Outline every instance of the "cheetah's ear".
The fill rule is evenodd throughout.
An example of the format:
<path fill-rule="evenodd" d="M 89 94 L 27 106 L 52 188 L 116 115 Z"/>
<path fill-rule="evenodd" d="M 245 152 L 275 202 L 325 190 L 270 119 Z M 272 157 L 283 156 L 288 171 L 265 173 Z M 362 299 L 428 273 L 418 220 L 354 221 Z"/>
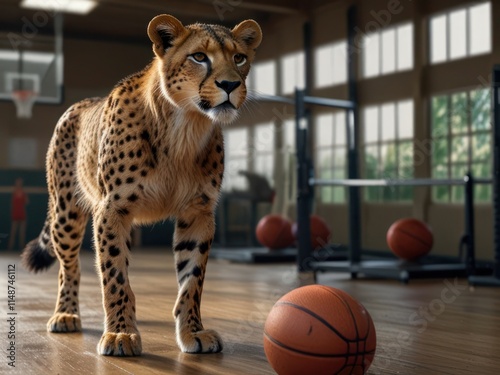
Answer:
<path fill-rule="evenodd" d="M 153 51 L 157 56 L 162 57 L 167 49 L 171 47 L 175 39 L 184 34 L 187 30 L 178 19 L 170 15 L 163 14 L 155 17 L 149 23 L 147 31 L 149 37 L 153 43 Z"/>
<path fill-rule="evenodd" d="M 262 40 L 262 32 L 260 27 L 256 21 L 252 20 L 245 20 L 236 26 L 232 29 L 232 33 L 236 39 L 240 41 L 244 44 L 250 49 L 255 50 L 260 44 Z"/>

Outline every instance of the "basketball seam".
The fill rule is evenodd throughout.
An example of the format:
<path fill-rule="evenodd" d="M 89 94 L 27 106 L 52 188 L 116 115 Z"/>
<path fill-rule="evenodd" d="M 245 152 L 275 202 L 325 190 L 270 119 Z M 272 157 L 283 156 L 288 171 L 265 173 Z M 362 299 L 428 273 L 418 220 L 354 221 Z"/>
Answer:
<path fill-rule="evenodd" d="M 356 334 L 356 346 L 355 361 L 350 373 L 352 374 L 357 363 L 358 355 L 362 354 L 362 364 L 363 372 L 365 369 L 364 362 L 364 358 L 365 354 L 359 352 L 359 346 L 360 341 L 366 342 L 368 335 L 362 339 L 360 337 L 356 319 L 349 304 L 347 302 L 342 296 L 335 293 L 327 287 L 319 286 L 324 290 L 331 294 L 340 300 L 348 310 L 350 314 L 355 328 Z M 344 370 L 347 366 L 347 356 L 346 361 L 343 367 L 339 370 L 338 374 L 339 373 Z M 348 350 L 350 351 L 350 346 Z M 366 350 L 366 344 L 365 347 Z M 369 327 L 368 330 L 369 332 Z"/>
<path fill-rule="evenodd" d="M 280 305 L 287 305 L 293 307 L 306 313 L 310 315 L 315 318 L 322 323 L 328 328 L 341 338 L 341 339 L 347 343 L 352 342 L 352 340 L 350 340 L 345 337 L 329 323 L 323 318 L 312 311 L 302 306 L 297 305 L 291 302 L 283 301 L 278 301 L 275 305 L 275 306 Z"/>
<path fill-rule="evenodd" d="M 397 230 L 403 233 L 419 242 L 425 246 L 429 247 L 429 249 L 432 245 L 423 240 L 417 236 L 416 236 L 410 232 L 408 232 L 400 228 L 397 228 Z"/>
<path fill-rule="evenodd" d="M 357 357 L 360 353 L 362 356 L 362 367 L 365 372 L 365 358 L 366 354 L 371 354 L 375 352 L 375 350 L 368 352 L 366 350 L 366 343 L 370 334 L 371 330 L 370 320 L 368 314 L 366 317 L 367 328 L 367 332 L 365 337 L 361 338 L 359 336 L 358 328 L 356 319 L 349 304 L 345 300 L 342 296 L 338 295 L 328 288 L 324 286 L 318 285 L 324 290 L 330 293 L 335 296 L 343 302 L 349 310 L 355 326 L 357 337 L 358 337 L 357 344 L 362 343 L 363 345 L 363 352 L 358 350 Z M 340 371 L 341 371 L 347 367 L 347 361 L 346 364 Z M 356 366 L 353 366 L 352 372 Z M 356 348 L 359 349 L 359 347 Z"/>
<path fill-rule="evenodd" d="M 289 350 L 296 353 L 315 357 L 328 358 L 348 358 L 354 355 L 346 354 L 323 354 L 307 352 L 287 346 L 278 340 L 269 335 L 265 330 L 264 333 L 265 337 L 275 344 L 283 348 L 284 349 Z M 375 350 L 368 352 L 362 354 L 372 354 L 376 351 Z"/>

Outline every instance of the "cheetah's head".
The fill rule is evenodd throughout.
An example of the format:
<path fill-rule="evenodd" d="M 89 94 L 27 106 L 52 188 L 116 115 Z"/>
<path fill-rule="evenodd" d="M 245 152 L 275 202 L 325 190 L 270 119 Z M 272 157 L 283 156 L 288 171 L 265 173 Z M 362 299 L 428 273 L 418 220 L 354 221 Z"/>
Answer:
<path fill-rule="evenodd" d="M 173 105 L 187 110 L 200 112 L 215 122 L 222 123 L 229 123 L 235 119 L 246 97 L 247 92 L 245 82 L 247 76 L 257 48 L 262 40 L 262 33 L 258 24 L 252 20 L 243 21 L 231 30 L 225 27 L 217 25 L 196 24 L 185 26 L 173 16 L 167 15 L 160 15 L 153 18 L 148 27 L 148 34 L 153 44 L 153 50 L 159 62 L 160 76 L 160 85 L 162 93 Z"/>

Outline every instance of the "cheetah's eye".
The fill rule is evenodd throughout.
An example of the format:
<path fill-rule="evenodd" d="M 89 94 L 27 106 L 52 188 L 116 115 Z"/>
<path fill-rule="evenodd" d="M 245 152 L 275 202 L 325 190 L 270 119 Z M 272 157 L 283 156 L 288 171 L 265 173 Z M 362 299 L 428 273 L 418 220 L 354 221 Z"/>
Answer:
<path fill-rule="evenodd" d="M 238 54 L 234 55 L 234 60 L 237 66 L 239 66 L 239 67 L 245 64 L 247 60 L 246 56 L 242 54 Z"/>
<path fill-rule="evenodd" d="M 199 52 L 195 53 L 190 56 L 197 62 L 199 62 L 199 63 L 208 61 L 208 58 L 206 54 Z"/>

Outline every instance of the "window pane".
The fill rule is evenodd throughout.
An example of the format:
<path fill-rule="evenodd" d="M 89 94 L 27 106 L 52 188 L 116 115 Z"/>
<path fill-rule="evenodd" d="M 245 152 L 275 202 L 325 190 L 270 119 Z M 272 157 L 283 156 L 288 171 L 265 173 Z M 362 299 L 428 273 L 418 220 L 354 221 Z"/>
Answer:
<path fill-rule="evenodd" d="M 382 134 L 382 141 L 393 140 L 396 138 L 395 110 L 395 104 L 391 103 L 382 106 L 381 110 L 382 112 L 381 126 Z"/>
<path fill-rule="evenodd" d="M 346 201 L 346 188 L 342 187 L 333 187 L 333 202 L 336 203 L 342 203 Z M 344 179 L 346 178 L 345 169 L 334 169 L 333 174 L 333 178 L 338 179 Z"/>
<path fill-rule="evenodd" d="M 254 77 L 255 89 L 259 94 L 276 95 L 276 81 L 275 77 L 276 71 L 276 65 L 274 61 L 268 61 L 270 62 L 256 63 L 252 68 L 255 74 Z"/>
<path fill-rule="evenodd" d="M 475 184 L 474 194 L 476 201 L 487 202 L 491 202 L 492 190 L 491 185 Z M 473 164 L 472 169 L 473 176 L 477 178 L 487 178 L 491 177 L 491 163 L 478 163 L 477 164 Z"/>
<path fill-rule="evenodd" d="M 333 167 L 333 150 L 331 149 L 321 149 L 323 150 L 318 150 L 318 162 L 319 160 L 318 166 L 321 170 L 334 168 Z"/>
<path fill-rule="evenodd" d="M 346 165 L 346 149 L 343 147 L 337 147 L 333 150 L 334 160 L 334 164 L 335 168 L 339 168 L 344 169 Z"/>
<path fill-rule="evenodd" d="M 326 46 L 316 48 L 315 57 L 315 81 L 316 87 L 323 87 L 328 86 L 333 84 L 333 57 L 332 48 L 331 44 Z"/>
<path fill-rule="evenodd" d="M 225 170 L 224 175 L 224 189 L 230 190 L 231 189 L 246 189 L 247 185 L 247 179 L 239 174 L 239 171 L 248 171 L 248 159 L 244 158 L 227 158 Z"/>
<path fill-rule="evenodd" d="M 413 138 L 414 128 L 414 122 L 413 101 L 409 100 L 407 101 L 402 101 L 398 103 L 398 138 L 400 139 Z"/>
<path fill-rule="evenodd" d="M 447 29 L 446 14 L 441 16 L 433 17 L 430 22 L 430 55 L 431 63 L 437 63 L 441 62 L 446 61 L 447 57 Z"/>
<path fill-rule="evenodd" d="M 231 156 L 240 156 L 246 157 L 248 154 L 248 129 L 243 128 L 241 129 L 232 129 L 227 131 L 225 138 L 226 139 L 225 146 L 225 151 L 226 155 Z"/>
<path fill-rule="evenodd" d="M 449 15 L 450 29 L 450 59 L 455 59 L 465 57 L 467 52 L 466 49 L 467 45 L 466 38 L 467 27 L 466 26 L 466 10 L 464 9 L 449 13 L 451 14 Z"/>
<path fill-rule="evenodd" d="M 448 96 L 440 96 L 432 98 L 432 133 L 433 137 L 444 136 L 448 134 Z"/>
<path fill-rule="evenodd" d="M 467 132 L 467 125 L 468 121 L 467 114 L 467 93 L 463 92 L 464 93 L 453 94 L 451 100 L 451 129 L 452 133 L 457 134 L 462 134 Z"/>
<path fill-rule="evenodd" d="M 395 71 L 396 61 L 396 53 L 395 49 L 396 45 L 396 32 L 393 28 L 382 32 L 382 73 L 387 74 Z"/>
<path fill-rule="evenodd" d="M 315 129 L 316 137 L 316 143 L 317 147 L 329 146 L 333 145 L 334 123 L 334 119 L 333 114 L 321 114 L 316 117 L 316 125 Z"/>
<path fill-rule="evenodd" d="M 268 123 L 264 124 L 260 124 L 255 126 L 254 135 L 254 139 L 253 146 L 256 152 L 272 152 L 274 149 L 274 134 L 275 132 L 273 123 Z"/>
<path fill-rule="evenodd" d="M 388 145 L 382 145 L 381 148 L 382 178 L 397 178 L 396 152 L 396 148 L 395 143 L 391 143 Z"/>
<path fill-rule="evenodd" d="M 263 154 L 265 155 L 256 155 L 254 160 L 254 172 L 267 178 L 269 182 L 271 182 L 273 178 L 273 155 L 267 155 Z"/>
<path fill-rule="evenodd" d="M 492 29 L 491 20 L 491 2 L 487 2 L 483 4 L 469 7 L 470 25 L 470 55 L 473 55 L 490 52 L 491 50 Z"/>
<path fill-rule="evenodd" d="M 320 192 L 321 202 L 326 203 L 332 203 L 333 199 L 333 187 L 331 186 L 326 186 L 324 187 L 320 187 Z M 331 180 L 333 177 L 333 171 L 330 169 L 323 169 L 325 170 L 320 170 L 318 174 L 318 178 L 324 179 L 327 180 Z"/>
<path fill-rule="evenodd" d="M 437 187 L 433 187 L 433 200 L 439 202 L 449 202 L 449 194 L 450 188 L 447 186 L 439 186 Z M 433 168 L 432 173 L 432 177 L 438 179 L 449 179 L 447 167 L 443 165 L 440 165 Z"/>
<path fill-rule="evenodd" d="M 335 129 L 334 131 L 335 135 L 334 144 L 337 145 L 345 145 L 347 140 L 346 139 L 346 117 L 345 112 L 339 112 L 335 114 Z"/>
<path fill-rule="evenodd" d="M 293 151 L 294 149 L 295 151 L 295 120 L 287 120 L 283 123 L 284 137 L 284 146 L 287 146 L 289 150 Z"/>
<path fill-rule="evenodd" d="M 325 46 L 317 47 L 315 54 L 315 62 L 316 66 L 315 73 L 315 83 L 316 87 L 323 87 L 343 83 L 347 81 L 347 46 L 346 42 L 341 42 L 339 43 L 329 44 Z"/>
<path fill-rule="evenodd" d="M 235 129 L 227 130 L 225 134 L 225 155 L 226 153 L 225 170 L 223 184 L 223 190 L 240 189 L 246 189 L 247 185 L 247 179 L 237 173 L 242 170 L 248 171 L 248 128 L 242 128 L 240 129 Z"/>
<path fill-rule="evenodd" d="M 464 194 L 464 190 L 463 186 L 452 186 L 451 189 L 451 198 L 452 202 L 462 202 L 463 200 Z M 451 178 L 454 179 L 460 179 L 464 177 L 466 173 L 467 168 L 463 165 L 453 165 L 452 168 L 452 174 Z"/>
<path fill-rule="evenodd" d="M 452 138 L 451 151 L 451 158 L 452 162 L 466 162 L 468 159 L 468 151 L 469 141 L 468 137 L 464 136 L 456 136 Z"/>
<path fill-rule="evenodd" d="M 398 62 L 397 69 L 402 70 L 411 69 L 413 66 L 413 24 L 407 24 L 409 25 L 400 26 L 397 31 L 397 54 L 398 58 L 397 61 Z"/>
<path fill-rule="evenodd" d="M 472 136 L 472 155 L 473 161 L 486 161 L 491 160 L 491 135 L 488 133 L 479 133 L 481 134 L 476 134 Z"/>
<path fill-rule="evenodd" d="M 284 56 L 281 60 L 281 86 L 282 94 L 289 94 L 294 92 L 295 88 L 303 89 L 305 85 L 305 81 L 304 74 L 305 76 L 304 65 L 304 53 L 299 51 L 298 53 L 294 53 Z"/>
<path fill-rule="evenodd" d="M 369 178 L 378 178 L 378 164 L 379 166 L 377 147 L 375 146 L 370 146 L 365 148 L 365 163 L 366 177 Z"/>
<path fill-rule="evenodd" d="M 399 143 L 399 148 L 398 152 L 399 164 L 400 170 L 408 172 L 413 170 L 413 142 L 403 142 Z M 413 176 L 413 173 L 410 174 L 404 173 L 404 176 L 399 177 L 405 178 L 409 178 Z"/>
<path fill-rule="evenodd" d="M 470 95 L 471 101 L 471 111 L 472 129 L 473 131 L 482 130 L 486 130 L 491 128 L 491 116 L 490 118 L 491 110 L 490 92 L 487 88 L 482 90 L 477 90 L 471 91 Z"/>
<path fill-rule="evenodd" d="M 364 76 L 368 78 L 371 77 L 378 76 L 380 73 L 380 38 L 379 33 L 368 34 L 364 39 L 364 60 L 363 58 L 364 66 Z"/>
<path fill-rule="evenodd" d="M 347 82 L 347 42 L 341 42 L 334 45 L 333 48 L 333 84 L 338 84 Z"/>
<path fill-rule="evenodd" d="M 366 178 L 371 179 L 379 178 L 378 167 L 379 163 L 378 158 L 377 146 L 370 146 L 365 148 L 365 172 Z M 379 198 L 380 189 L 377 187 L 364 187 L 365 197 L 367 201 L 377 201 Z"/>
<path fill-rule="evenodd" d="M 378 141 L 379 136 L 378 136 L 379 108 L 374 106 L 375 107 L 369 107 L 365 108 L 364 115 L 364 125 L 365 143 L 375 142 Z"/>
<path fill-rule="evenodd" d="M 448 139 L 444 138 L 433 139 L 432 148 L 432 161 L 435 166 L 441 166 L 445 167 L 449 163 L 448 157 L 449 153 L 448 146 Z"/>

